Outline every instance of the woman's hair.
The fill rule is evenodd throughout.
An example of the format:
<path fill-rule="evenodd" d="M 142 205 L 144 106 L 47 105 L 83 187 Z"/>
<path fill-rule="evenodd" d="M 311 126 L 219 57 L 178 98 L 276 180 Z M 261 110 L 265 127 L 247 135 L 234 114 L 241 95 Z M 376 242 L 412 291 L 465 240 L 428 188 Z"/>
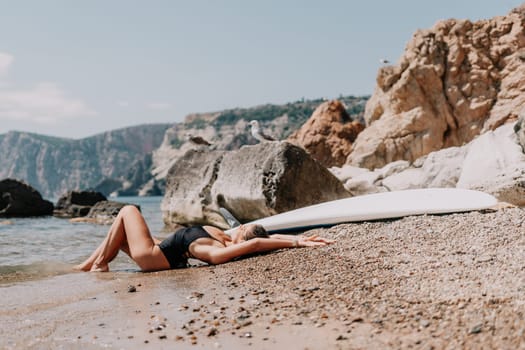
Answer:
<path fill-rule="evenodd" d="M 245 231 L 245 235 L 244 236 L 245 240 L 249 240 L 255 238 L 267 238 L 270 236 L 269 235 L 265 228 L 261 225 L 256 224 L 258 225 L 251 225 L 250 228 Z"/>

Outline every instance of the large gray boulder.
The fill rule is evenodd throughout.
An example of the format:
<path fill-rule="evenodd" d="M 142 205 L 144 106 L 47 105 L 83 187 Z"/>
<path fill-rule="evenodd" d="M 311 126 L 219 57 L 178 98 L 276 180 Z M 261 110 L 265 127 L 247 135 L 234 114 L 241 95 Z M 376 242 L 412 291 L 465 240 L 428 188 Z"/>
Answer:
<path fill-rule="evenodd" d="M 170 168 L 166 177 L 166 187 L 165 194 L 161 203 L 161 208 L 165 225 L 169 228 L 173 228 L 180 224 L 213 224 L 217 226 L 225 228 L 225 222 L 218 211 L 218 209 L 211 197 L 210 190 L 217 176 L 222 158 L 225 152 L 220 151 L 189 150 Z"/>
<path fill-rule="evenodd" d="M 226 228 L 226 223 L 218 211 L 219 207 L 225 207 L 243 222 L 330 200 L 344 198 L 350 196 L 340 181 L 302 149 L 287 142 L 271 142 L 252 146 L 245 146 L 238 150 L 229 152 L 211 151 L 191 151 L 185 154 L 169 171 L 166 182 L 166 193 L 161 205 L 165 224 L 169 227 L 178 224 L 209 224 Z"/>
<path fill-rule="evenodd" d="M 21 217 L 42 216 L 51 215 L 53 212 L 53 203 L 43 199 L 39 192 L 27 184 L 14 179 L 5 179 L 0 182 L 0 217 Z"/>

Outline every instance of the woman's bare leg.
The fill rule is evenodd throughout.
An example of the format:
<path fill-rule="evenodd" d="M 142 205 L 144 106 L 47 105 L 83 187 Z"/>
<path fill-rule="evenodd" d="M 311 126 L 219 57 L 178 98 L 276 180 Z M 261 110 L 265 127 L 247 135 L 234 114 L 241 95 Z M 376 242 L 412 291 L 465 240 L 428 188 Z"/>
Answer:
<path fill-rule="evenodd" d="M 158 246 L 156 246 L 145 221 L 140 212 L 135 206 L 127 206 L 122 208 L 110 229 L 107 236 L 100 246 L 95 251 L 86 261 L 78 266 L 79 269 L 86 271 L 109 271 L 108 265 L 116 256 L 121 248 L 139 265 L 142 270 L 154 270 L 169 269 L 169 264 Z"/>
<path fill-rule="evenodd" d="M 80 264 L 77 265 L 73 268 L 76 270 L 86 271 L 90 271 L 91 268 L 94 262 L 101 253 L 104 248 L 107 244 L 108 238 L 112 231 L 116 229 L 117 223 L 121 221 L 116 219 L 119 217 L 117 216 L 106 236 L 103 241 L 95 250 L 91 255 L 90 257 Z"/>

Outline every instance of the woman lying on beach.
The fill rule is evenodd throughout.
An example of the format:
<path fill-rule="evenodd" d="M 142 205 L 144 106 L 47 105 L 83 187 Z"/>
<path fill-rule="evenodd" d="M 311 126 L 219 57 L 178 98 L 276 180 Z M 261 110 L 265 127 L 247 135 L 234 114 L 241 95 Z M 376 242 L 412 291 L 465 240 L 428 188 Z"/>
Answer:
<path fill-rule="evenodd" d="M 196 226 L 181 229 L 161 242 L 151 236 L 149 229 L 140 211 L 134 206 L 129 205 L 122 208 L 113 223 L 105 239 L 86 261 L 76 266 L 76 270 L 105 272 L 109 270 L 109 264 L 117 255 L 120 249 L 128 254 L 143 271 L 155 271 L 186 267 L 188 258 L 195 258 L 210 264 L 221 264 L 245 255 L 287 248 L 322 246 L 334 242 L 317 236 L 307 237 L 303 236 L 269 235 L 261 225 L 242 225 L 235 230 L 231 237 L 219 229 L 211 226 Z"/>

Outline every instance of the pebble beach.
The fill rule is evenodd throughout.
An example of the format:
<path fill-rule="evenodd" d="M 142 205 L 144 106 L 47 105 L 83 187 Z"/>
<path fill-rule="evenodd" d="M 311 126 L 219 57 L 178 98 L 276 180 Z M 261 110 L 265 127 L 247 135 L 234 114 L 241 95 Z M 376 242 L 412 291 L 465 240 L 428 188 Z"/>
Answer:
<path fill-rule="evenodd" d="M 284 250 L 250 257 L 219 266 L 198 266 L 186 269 L 150 273 L 122 270 L 105 273 L 69 273 L 36 281 L 10 282 L 0 286 L 4 306 L 0 312 L 0 348 L 11 349 L 30 348 L 221 349 L 476 349 L 484 348 L 515 349 L 525 348 L 525 260 L 524 211 L 518 207 L 492 211 L 430 216 L 414 216 L 393 220 L 347 224 L 305 232 L 335 239 L 336 243 L 327 247 Z"/>

